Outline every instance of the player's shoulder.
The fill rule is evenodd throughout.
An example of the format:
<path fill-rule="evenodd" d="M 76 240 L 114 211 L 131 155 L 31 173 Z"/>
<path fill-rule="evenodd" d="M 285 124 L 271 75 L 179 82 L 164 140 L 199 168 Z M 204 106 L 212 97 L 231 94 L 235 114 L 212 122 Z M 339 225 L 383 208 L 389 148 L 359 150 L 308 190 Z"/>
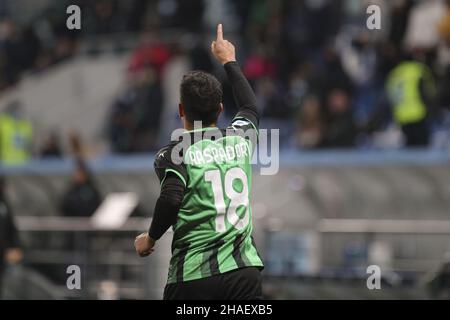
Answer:
<path fill-rule="evenodd" d="M 228 128 L 230 129 L 239 130 L 239 129 L 243 130 L 252 129 L 256 129 L 256 127 L 253 123 L 253 122 L 248 119 L 244 117 L 237 117 L 233 119 Z"/>
<path fill-rule="evenodd" d="M 244 117 L 238 116 L 233 119 L 228 127 L 224 129 L 226 136 L 238 136 L 251 141 L 255 146 L 258 140 L 258 129 L 251 120 Z"/>
<path fill-rule="evenodd" d="M 163 167 L 165 163 L 171 162 L 172 152 L 173 148 L 176 146 L 177 142 L 175 141 L 171 141 L 171 142 L 163 147 L 156 153 L 154 161 L 154 166 L 157 167 Z"/>
<path fill-rule="evenodd" d="M 162 148 L 156 153 L 154 161 L 154 169 L 161 183 L 165 178 L 168 172 L 172 172 L 179 177 L 183 182 L 186 186 L 186 181 L 188 181 L 188 176 L 187 172 L 186 167 L 179 152 L 174 152 L 174 148 L 178 142 L 174 141 L 167 145 Z"/>
<path fill-rule="evenodd" d="M 171 151 L 176 144 L 176 142 L 175 141 L 171 141 L 170 143 L 164 146 L 160 149 L 157 152 L 155 156 L 157 158 L 162 155 L 166 154 L 166 153 Z"/>

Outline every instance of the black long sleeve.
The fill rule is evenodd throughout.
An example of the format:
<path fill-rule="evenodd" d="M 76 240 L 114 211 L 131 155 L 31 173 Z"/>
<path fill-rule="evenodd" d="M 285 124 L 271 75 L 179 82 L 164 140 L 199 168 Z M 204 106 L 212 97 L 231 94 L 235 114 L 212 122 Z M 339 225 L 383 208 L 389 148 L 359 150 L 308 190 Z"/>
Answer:
<path fill-rule="evenodd" d="M 224 67 L 233 90 L 233 94 L 239 110 L 235 118 L 241 117 L 245 118 L 251 121 L 255 126 L 259 126 L 259 114 L 257 108 L 257 101 L 254 92 L 246 78 L 242 72 L 241 68 L 236 61 L 225 63 Z"/>
<path fill-rule="evenodd" d="M 149 231 L 149 236 L 155 240 L 158 240 L 166 232 L 168 228 L 176 222 L 178 213 L 182 203 L 185 191 L 185 184 L 174 174 L 169 172 L 162 184 L 161 188 L 161 192 L 155 206 L 153 218 Z"/>

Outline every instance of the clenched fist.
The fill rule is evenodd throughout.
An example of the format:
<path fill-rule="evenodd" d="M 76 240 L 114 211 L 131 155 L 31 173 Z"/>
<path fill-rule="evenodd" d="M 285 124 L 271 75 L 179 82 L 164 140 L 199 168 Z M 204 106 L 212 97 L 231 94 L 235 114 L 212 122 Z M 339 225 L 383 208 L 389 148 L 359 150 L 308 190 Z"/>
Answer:
<path fill-rule="evenodd" d="M 155 241 L 147 234 L 149 233 L 143 233 L 136 237 L 134 245 L 135 245 L 136 252 L 142 257 L 145 257 L 151 254 L 154 250 Z"/>
<path fill-rule="evenodd" d="M 217 28 L 217 39 L 211 43 L 211 50 L 216 59 L 223 65 L 231 61 L 236 61 L 235 52 L 235 48 L 233 44 L 227 40 L 223 39 L 223 31 L 222 24 L 219 24 Z"/>

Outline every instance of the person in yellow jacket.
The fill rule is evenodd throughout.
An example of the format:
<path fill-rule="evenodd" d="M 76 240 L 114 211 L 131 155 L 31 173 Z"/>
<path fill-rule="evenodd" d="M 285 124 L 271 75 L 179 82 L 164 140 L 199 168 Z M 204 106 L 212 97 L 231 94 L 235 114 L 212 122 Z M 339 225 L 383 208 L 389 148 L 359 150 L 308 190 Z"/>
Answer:
<path fill-rule="evenodd" d="M 427 146 L 430 139 L 430 129 L 428 125 L 428 120 L 430 112 L 436 93 L 436 88 L 434 79 L 430 69 L 424 64 L 420 62 L 412 60 L 406 60 L 399 63 L 389 74 L 386 81 L 386 88 L 387 96 L 391 106 L 394 121 L 400 126 L 405 136 L 407 146 L 414 147 Z"/>
<path fill-rule="evenodd" d="M 21 107 L 18 102 L 14 102 L 8 106 L 5 113 L 0 114 L 0 164 L 10 166 L 21 165 L 27 162 L 31 156 L 31 150 L 33 130 L 30 121 L 29 121 L 21 116 Z"/>

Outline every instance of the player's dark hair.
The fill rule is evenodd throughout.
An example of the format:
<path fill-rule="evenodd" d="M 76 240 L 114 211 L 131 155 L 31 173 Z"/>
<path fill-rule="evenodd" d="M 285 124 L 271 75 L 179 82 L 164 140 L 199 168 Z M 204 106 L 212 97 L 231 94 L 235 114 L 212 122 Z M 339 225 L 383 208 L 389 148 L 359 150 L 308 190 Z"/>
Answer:
<path fill-rule="evenodd" d="M 211 74 L 201 71 L 191 71 L 186 74 L 183 77 L 180 88 L 181 102 L 184 106 L 185 116 L 188 122 L 201 121 L 203 126 L 207 126 L 216 122 L 218 117 L 223 95 L 222 87 L 219 81 Z"/>

